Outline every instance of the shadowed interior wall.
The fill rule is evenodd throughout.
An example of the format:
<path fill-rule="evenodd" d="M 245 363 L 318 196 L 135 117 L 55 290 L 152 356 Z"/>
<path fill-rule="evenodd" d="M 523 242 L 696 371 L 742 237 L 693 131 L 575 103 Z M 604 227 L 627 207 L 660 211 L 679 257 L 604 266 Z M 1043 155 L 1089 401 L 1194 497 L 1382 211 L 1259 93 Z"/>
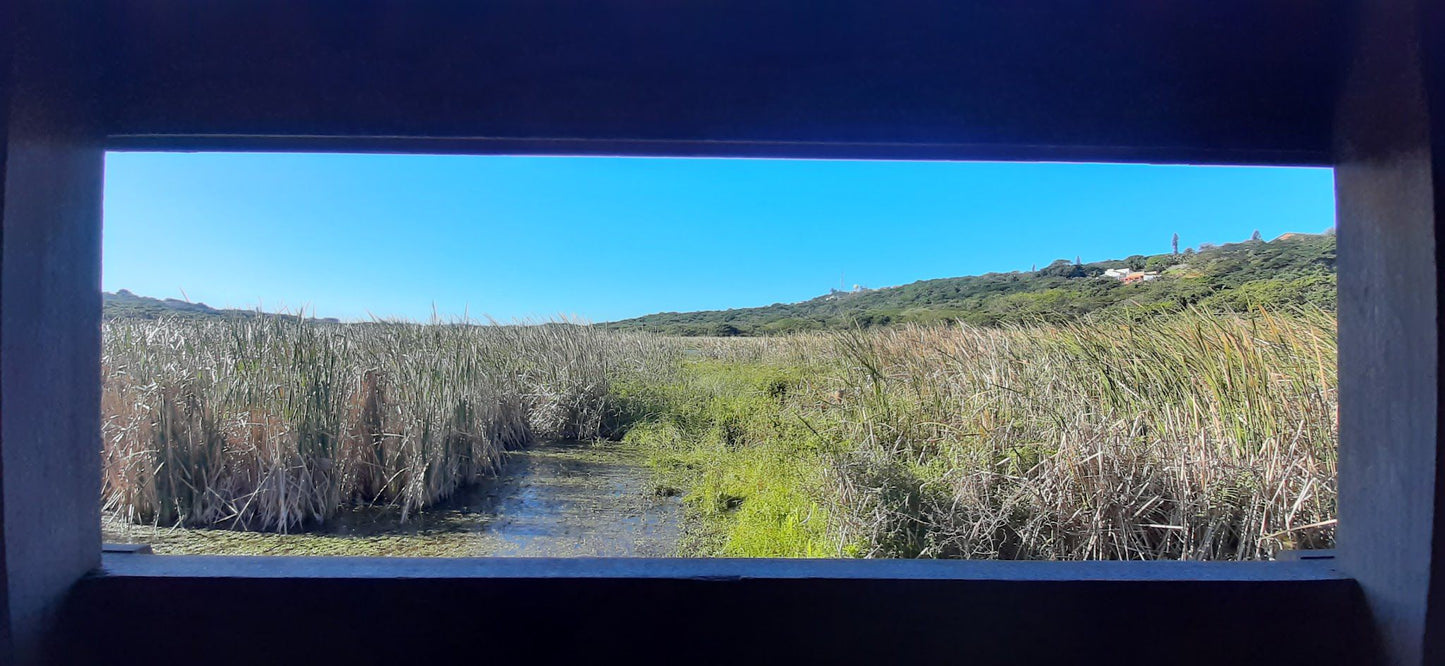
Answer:
<path fill-rule="evenodd" d="M 85 2 L 13 3 L 13 39 L 3 45 L 6 60 L 13 60 L 12 78 L 5 89 L 6 119 L 2 145 L 4 168 L 0 272 L 0 468 L 5 472 L 0 492 L 3 597 L 5 628 L 12 640 L 0 647 L 0 662 L 29 663 L 36 659 L 41 637 L 59 610 L 64 594 L 74 581 L 99 564 L 99 397 L 100 231 L 103 155 L 100 142 L 87 122 L 95 81 L 87 76 L 89 55 L 84 49 Z"/>
<path fill-rule="evenodd" d="M 1441 181 L 1439 139 L 1443 121 L 1427 100 L 1427 64 L 1445 54 L 1425 31 L 1428 2 L 1378 2 L 1360 14 L 1356 48 L 1339 110 L 1336 177 L 1339 251 L 1340 513 L 1338 544 L 1341 568 L 1360 582 L 1379 630 L 1386 659 L 1392 664 L 1437 663 L 1443 599 L 1438 589 L 1442 556 L 1440 521 L 1440 335 Z"/>
<path fill-rule="evenodd" d="M 1268 0 L 1190 2 L 893 3 L 841 0 L 827 7 L 751 0 L 658 4 L 625 0 L 503 0 L 474 3 L 386 0 L 17 0 L 4 53 L 15 78 L 5 84 L 0 307 L 0 617 L 10 638 L 0 661 L 37 662 L 40 632 L 55 627 L 63 644 L 89 658 L 268 661 L 291 655 L 418 656 L 410 648 L 534 647 L 550 655 L 631 656 L 673 648 L 720 661 L 738 655 L 1003 661 L 1031 656 L 1079 663 L 1259 660 L 1358 663 L 1376 628 L 1390 662 L 1413 665 L 1441 658 L 1441 533 L 1439 225 L 1442 169 L 1441 2 L 1398 0 L 1323 3 Z M 144 565 L 98 557 L 98 398 L 101 141 L 110 147 L 554 152 L 862 157 L 1036 158 L 1339 164 L 1342 416 L 1340 569 L 1360 586 L 1322 565 L 1289 565 L 1255 578 L 1153 568 L 1112 579 L 1102 563 L 1057 563 L 1042 577 L 987 563 L 948 563 L 943 575 L 910 579 L 881 562 L 848 563 L 871 570 L 846 575 L 827 563 L 734 563 L 721 573 L 701 563 L 643 562 L 619 574 L 596 562 L 434 563 L 157 558 Z M 48 622 L 70 590 L 61 624 Z"/>
<path fill-rule="evenodd" d="M 441 560 L 341 558 L 256 558 L 107 555 L 105 574 L 82 582 L 73 601 L 76 661 L 97 663 L 116 653 L 147 664 L 224 663 L 228 664 L 435 663 L 475 658 L 501 663 L 1081 664 L 1223 664 L 1359 664 L 1365 661 L 1357 586 L 1312 563 L 862 561 L 567 559 Z M 155 627 L 181 627 L 157 641 Z"/>
<path fill-rule="evenodd" d="M 1032 0 L 1028 2 L 832 0 L 825 4 L 763 0 L 703 0 L 661 3 L 636 0 L 496 0 L 462 3 L 438 0 L 209 0 L 111 0 L 101 3 L 115 28 L 106 34 L 108 118 L 113 145 L 131 147 L 259 148 L 870 157 L 1138 160 L 1328 164 L 1345 0 L 1212 0 L 1208 2 Z"/>

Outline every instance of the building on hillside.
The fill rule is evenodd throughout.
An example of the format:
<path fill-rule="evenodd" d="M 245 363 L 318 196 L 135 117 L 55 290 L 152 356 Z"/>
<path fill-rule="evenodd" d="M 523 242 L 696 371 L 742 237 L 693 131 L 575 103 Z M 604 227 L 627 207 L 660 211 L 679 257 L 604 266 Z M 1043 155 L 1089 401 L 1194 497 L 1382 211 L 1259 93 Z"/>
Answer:
<path fill-rule="evenodd" d="M 1159 278 L 1160 274 L 1155 271 L 1150 271 L 1146 272 L 1136 271 L 1126 268 L 1116 268 L 1104 270 L 1102 277 L 1118 280 L 1126 284 L 1132 284 L 1140 282 L 1151 281 Z"/>
<path fill-rule="evenodd" d="M 1125 284 L 1135 284 L 1155 280 L 1161 276 L 1156 272 L 1130 272 L 1121 280 Z"/>

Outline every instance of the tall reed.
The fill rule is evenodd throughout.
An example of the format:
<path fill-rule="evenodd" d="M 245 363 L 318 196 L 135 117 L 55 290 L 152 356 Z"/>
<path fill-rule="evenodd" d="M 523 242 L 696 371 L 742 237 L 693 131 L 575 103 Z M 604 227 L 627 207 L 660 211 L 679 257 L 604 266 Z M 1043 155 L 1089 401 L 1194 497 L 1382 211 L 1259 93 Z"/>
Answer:
<path fill-rule="evenodd" d="M 322 521 L 347 504 L 385 504 L 400 507 L 403 517 L 496 470 L 504 452 L 539 438 L 588 438 L 602 435 L 613 406 L 609 387 L 614 366 L 647 364 L 649 359 L 623 359 L 649 344 L 636 335 L 607 334 L 574 322 L 506 326 L 463 323 L 334 325 L 285 316 L 207 321 L 107 322 L 104 334 L 103 381 L 104 488 L 106 509 L 129 520 L 167 524 L 218 525 L 285 531 L 307 522 Z"/>
<path fill-rule="evenodd" d="M 1197 313 L 1140 323 L 1107 319 L 986 330 L 966 327 L 904 327 L 883 332 L 839 334 L 834 347 L 846 362 L 843 437 L 853 443 L 832 464 L 830 494 L 843 537 L 874 555 L 1043 559 L 1258 559 L 1283 548 L 1327 547 L 1334 537 L 1337 419 L 1335 323 L 1332 313 L 1313 311 L 1225 316 Z"/>
<path fill-rule="evenodd" d="M 1327 311 L 1192 313 L 1140 321 L 1099 318 L 996 329 L 936 325 L 755 339 L 679 339 L 613 332 L 569 321 L 507 326 L 463 323 L 334 325 L 279 317 L 210 321 L 108 322 L 105 331 L 103 406 L 106 510 L 132 521 L 283 530 L 326 519 L 346 505 L 390 505 L 406 516 L 497 470 L 505 452 L 540 438 L 616 437 L 634 421 L 651 422 L 666 447 L 695 447 L 701 454 L 684 460 L 708 478 L 746 480 L 759 495 L 799 502 L 798 515 L 825 515 L 834 549 L 865 556 L 1042 559 L 1259 559 L 1287 548 L 1329 547 L 1334 539 L 1337 419 L 1335 318 Z M 775 458 L 793 466 L 787 474 L 753 467 Z M 742 513 L 771 521 L 789 507 Z M 750 454 L 766 446 L 776 458 Z"/>

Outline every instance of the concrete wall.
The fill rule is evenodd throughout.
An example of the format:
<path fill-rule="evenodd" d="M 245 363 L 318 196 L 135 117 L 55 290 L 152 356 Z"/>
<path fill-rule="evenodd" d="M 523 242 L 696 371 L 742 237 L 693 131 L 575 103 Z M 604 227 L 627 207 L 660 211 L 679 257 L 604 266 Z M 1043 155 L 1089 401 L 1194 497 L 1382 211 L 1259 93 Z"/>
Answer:
<path fill-rule="evenodd" d="M 4 165 L 0 242 L 0 477 L 0 536 L 3 540 L 0 574 L 5 642 L 0 648 L 0 663 L 31 663 L 71 584 L 99 564 L 99 386 L 99 300 L 102 155 L 97 135 L 87 130 L 94 81 L 89 79 L 86 54 L 75 50 L 83 22 L 83 3 L 63 2 L 13 3 L 12 40 L 0 46 L 14 63 L 5 90 L 5 129 L 0 148 Z"/>
<path fill-rule="evenodd" d="M 1445 56 L 1437 40 L 1426 39 L 1423 2 L 1371 2 L 1358 17 L 1359 31 L 1339 109 L 1336 170 L 1340 306 L 1340 527 L 1337 535 L 1340 567 L 1360 582 L 1380 635 L 1382 652 L 1391 664 L 1439 663 L 1443 598 L 1437 588 L 1445 553 L 1441 540 L 1441 369 L 1440 291 L 1442 246 L 1440 138 L 1445 129 L 1440 112 L 1429 107 L 1426 62 Z"/>
<path fill-rule="evenodd" d="M 475 658 L 689 657 L 704 660 L 1191 662 L 1432 663 L 1445 658 L 1445 533 L 1442 522 L 1440 221 L 1445 159 L 1445 9 L 1428 0 L 1328 1 L 913 3 L 838 0 L 827 7 L 756 0 L 659 5 L 635 0 L 501 0 L 485 3 L 372 0 L 21 0 L 0 4 L 0 166 L 0 661 L 273 662 L 302 658 L 416 661 L 459 652 Z M 1341 524 L 1338 564 L 1181 565 L 933 563 L 393 562 L 126 557 L 98 557 L 98 289 L 102 147 L 408 150 L 929 158 L 1027 158 L 1338 164 L 1341 313 Z"/>
<path fill-rule="evenodd" d="M 492 663 L 1031 664 L 1362 664 L 1368 659 L 1357 586 L 1332 572 L 1328 563 L 1219 563 L 686 560 L 440 560 L 341 558 L 246 558 L 107 555 L 105 574 L 82 582 L 73 600 L 71 660 L 96 664 L 118 654 L 145 664 Z"/>

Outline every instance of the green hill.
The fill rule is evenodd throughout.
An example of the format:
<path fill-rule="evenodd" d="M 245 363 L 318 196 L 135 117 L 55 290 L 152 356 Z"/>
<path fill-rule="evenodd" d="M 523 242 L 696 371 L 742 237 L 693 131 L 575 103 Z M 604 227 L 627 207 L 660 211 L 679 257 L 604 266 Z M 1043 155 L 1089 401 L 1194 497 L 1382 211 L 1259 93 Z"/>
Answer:
<path fill-rule="evenodd" d="M 1235 310 L 1313 305 L 1333 310 L 1336 296 L 1334 234 L 1288 234 L 1269 242 L 1253 241 L 1164 254 L 1082 264 L 1061 259 L 1037 271 L 1000 273 L 919 281 L 908 285 L 850 292 L 836 291 L 804 302 L 714 311 L 666 312 L 599 325 L 610 329 L 641 330 L 674 335 L 762 335 L 811 330 L 884 326 L 897 323 L 957 320 L 984 326 L 1064 318 L 1101 311 L 1126 312 L 1135 316 L 1172 312 L 1191 306 L 1208 309 Z M 124 289 L 103 295 L 105 318 L 212 317 L 272 316 L 255 310 L 217 309 L 201 303 L 139 296 Z M 1111 269 L 1129 269 L 1149 274 L 1128 283 L 1104 274 Z"/>
<path fill-rule="evenodd" d="M 213 308 L 203 303 L 196 303 L 175 299 L 160 299 L 136 295 L 124 288 L 114 293 L 103 292 L 103 316 L 107 319 L 156 319 L 163 316 L 189 318 L 225 317 L 246 318 L 261 316 L 276 316 L 271 313 L 266 313 L 256 310 L 224 309 Z M 322 321 L 338 321 L 333 318 Z"/>
<path fill-rule="evenodd" d="M 603 324 L 607 328 L 650 331 L 678 335 L 755 335 L 857 326 L 870 327 L 899 323 L 956 320 L 986 326 L 1075 316 L 1100 311 L 1118 311 L 1140 316 L 1177 311 L 1189 306 L 1220 310 L 1314 305 L 1333 310 L 1336 297 L 1335 265 L 1336 243 L 1333 233 L 1318 234 L 1286 234 L 1273 241 L 1253 241 L 1219 246 L 1202 246 L 1200 250 L 1080 264 L 1061 259 L 1040 270 L 927 280 L 901 286 L 851 292 L 836 291 L 807 301 L 761 307 L 680 313 L 666 312 Z M 1110 269 L 1127 269 L 1149 273 L 1126 282 L 1104 274 Z"/>

